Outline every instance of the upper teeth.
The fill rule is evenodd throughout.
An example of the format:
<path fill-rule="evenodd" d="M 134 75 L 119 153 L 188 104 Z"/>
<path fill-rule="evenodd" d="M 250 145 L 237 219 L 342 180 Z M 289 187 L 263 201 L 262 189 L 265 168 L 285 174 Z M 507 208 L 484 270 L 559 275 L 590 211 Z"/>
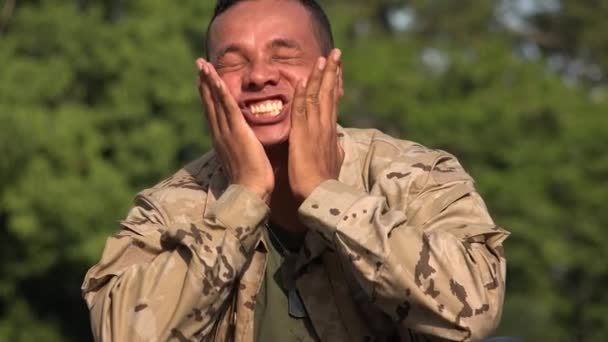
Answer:
<path fill-rule="evenodd" d="M 257 115 L 262 114 L 266 114 L 274 116 L 278 115 L 281 111 L 283 107 L 282 101 L 278 100 L 267 100 L 259 102 L 250 104 L 249 108 L 252 114 Z"/>

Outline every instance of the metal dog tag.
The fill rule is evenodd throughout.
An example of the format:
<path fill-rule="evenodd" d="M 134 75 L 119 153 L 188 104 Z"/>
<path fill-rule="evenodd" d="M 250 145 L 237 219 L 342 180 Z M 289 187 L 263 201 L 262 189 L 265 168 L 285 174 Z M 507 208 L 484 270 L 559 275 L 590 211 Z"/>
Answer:
<path fill-rule="evenodd" d="M 299 319 L 306 318 L 307 314 L 303 304 L 298 294 L 296 289 L 289 289 L 288 294 L 288 304 L 289 314 L 291 317 Z"/>
<path fill-rule="evenodd" d="M 297 256 L 292 254 L 285 256 L 282 268 L 283 283 L 285 288 L 288 292 L 288 312 L 291 317 L 300 319 L 307 317 L 306 311 L 302 301 L 297 291 L 295 279 L 295 267 Z"/>

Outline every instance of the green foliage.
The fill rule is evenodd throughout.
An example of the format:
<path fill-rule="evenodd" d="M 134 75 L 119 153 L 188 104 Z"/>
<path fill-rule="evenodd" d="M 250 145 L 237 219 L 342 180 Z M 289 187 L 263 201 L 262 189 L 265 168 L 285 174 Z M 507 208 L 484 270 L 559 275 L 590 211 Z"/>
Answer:
<path fill-rule="evenodd" d="M 500 334 L 516 336 L 529 341 L 605 341 L 608 337 L 608 297 L 601 286 L 608 281 L 608 249 L 603 246 L 608 215 L 603 207 L 608 197 L 605 182 L 608 171 L 608 157 L 604 150 L 608 143 L 608 96 L 603 79 L 572 83 L 547 66 L 552 54 L 559 53 L 602 65 L 608 58 L 601 14 L 587 1 L 563 1 L 560 11 L 534 16 L 537 26 L 564 43 L 556 47 L 540 44 L 542 55 L 526 60 L 515 49 L 524 37 L 500 27 L 491 1 L 471 0 L 452 5 L 438 1 L 412 1 L 408 9 L 417 14 L 412 29 L 392 33 L 383 12 L 400 6 L 400 1 L 326 2 L 339 46 L 344 50 L 345 91 L 340 120 L 345 125 L 373 127 L 456 154 L 478 182 L 478 186 L 497 222 L 513 233 L 505 245 L 509 262 L 508 291 Z M 210 147 L 195 87 L 194 59 L 203 53 L 202 38 L 214 1 L 187 1 L 176 4 L 160 0 L 128 1 L 20 1 L 0 38 L 0 257 L 0 340 L 17 341 L 90 340 L 88 317 L 78 289 L 87 268 L 97 261 L 107 236 L 115 230 L 136 192 L 155 183 Z"/>

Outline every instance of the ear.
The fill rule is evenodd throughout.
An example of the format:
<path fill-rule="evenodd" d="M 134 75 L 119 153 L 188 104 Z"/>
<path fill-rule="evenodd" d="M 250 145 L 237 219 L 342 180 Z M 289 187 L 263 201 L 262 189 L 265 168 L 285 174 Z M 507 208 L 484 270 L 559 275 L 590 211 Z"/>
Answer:
<path fill-rule="evenodd" d="M 344 94 L 343 81 L 342 62 L 339 62 L 338 67 L 337 83 L 338 89 L 338 98 L 339 98 L 343 97 Z"/>

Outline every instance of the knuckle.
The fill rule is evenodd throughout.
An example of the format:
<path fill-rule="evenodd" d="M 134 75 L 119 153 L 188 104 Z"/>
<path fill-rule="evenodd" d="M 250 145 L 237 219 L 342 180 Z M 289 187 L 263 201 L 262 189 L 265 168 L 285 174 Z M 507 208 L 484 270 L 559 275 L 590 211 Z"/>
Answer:
<path fill-rule="evenodd" d="M 330 94 L 326 91 L 322 91 L 320 95 L 319 94 L 319 99 L 321 102 L 325 102 L 325 101 L 329 100 L 330 96 Z"/>
<path fill-rule="evenodd" d="M 313 94 L 307 94 L 306 97 L 306 103 L 311 105 L 315 105 L 319 104 L 319 95 L 315 93 L 311 93 Z"/>
<path fill-rule="evenodd" d="M 295 110 L 296 114 L 304 114 L 306 111 L 306 106 L 304 102 L 300 102 L 302 103 L 298 103 L 295 107 Z"/>

